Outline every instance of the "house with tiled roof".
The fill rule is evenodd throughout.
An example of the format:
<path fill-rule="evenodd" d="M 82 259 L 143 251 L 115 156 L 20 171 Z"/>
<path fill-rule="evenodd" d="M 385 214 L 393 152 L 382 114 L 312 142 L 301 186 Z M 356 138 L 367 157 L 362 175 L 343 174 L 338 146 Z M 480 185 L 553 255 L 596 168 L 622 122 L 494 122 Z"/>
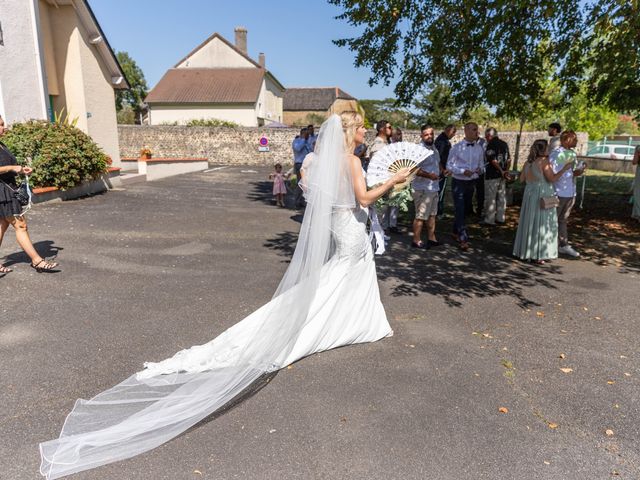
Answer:
<path fill-rule="evenodd" d="M 34 119 L 53 121 L 57 114 L 74 121 L 77 127 L 89 135 L 112 159 L 114 166 L 119 166 L 120 160 L 115 101 L 115 91 L 130 88 L 121 67 L 87 0 L 0 0 L 0 114 L 8 124 Z"/>
<path fill-rule="evenodd" d="M 258 62 L 254 61 L 247 53 L 247 30 L 239 26 L 235 31 L 235 45 L 216 32 L 168 70 L 158 83 L 149 93 L 145 101 L 149 107 L 148 120 L 151 125 L 172 124 L 185 124 L 191 120 L 200 119 L 214 119 L 233 122 L 248 127 L 267 125 L 272 122 L 283 122 L 283 97 L 285 88 L 266 67 L 264 54 L 260 52 Z"/>
<path fill-rule="evenodd" d="M 338 87 L 306 87 L 302 88 L 288 88 L 285 92 L 283 105 L 284 115 L 284 123 L 291 125 L 301 125 L 314 124 L 334 113 L 340 114 L 346 111 L 358 111 L 357 99 L 347 93 Z"/>

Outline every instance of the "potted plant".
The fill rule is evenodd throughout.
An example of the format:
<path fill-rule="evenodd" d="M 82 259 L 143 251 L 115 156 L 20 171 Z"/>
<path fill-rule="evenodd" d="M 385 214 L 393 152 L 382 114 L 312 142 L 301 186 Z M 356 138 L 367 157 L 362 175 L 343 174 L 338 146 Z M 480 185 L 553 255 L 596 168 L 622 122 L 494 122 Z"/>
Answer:
<path fill-rule="evenodd" d="M 144 146 L 140 151 L 140 158 L 146 160 L 150 159 L 152 157 L 152 153 L 151 149 L 147 146 Z"/>

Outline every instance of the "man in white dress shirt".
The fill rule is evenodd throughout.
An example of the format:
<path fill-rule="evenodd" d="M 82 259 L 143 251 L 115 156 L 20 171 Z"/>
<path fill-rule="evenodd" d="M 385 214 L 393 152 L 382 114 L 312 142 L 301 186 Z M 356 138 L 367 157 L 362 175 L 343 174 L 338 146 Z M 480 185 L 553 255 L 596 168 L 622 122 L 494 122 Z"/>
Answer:
<path fill-rule="evenodd" d="M 455 209 L 455 218 L 453 232 L 456 240 L 460 242 L 460 247 L 466 251 L 469 247 L 469 238 L 466 230 L 465 219 L 465 206 L 470 203 L 474 190 L 474 186 L 483 170 L 484 162 L 484 150 L 478 142 L 478 125 L 472 121 L 464 125 L 465 138 L 453 146 L 449 154 L 447 165 L 447 170 L 451 171 L 453 177 L 452 190 Z"/>

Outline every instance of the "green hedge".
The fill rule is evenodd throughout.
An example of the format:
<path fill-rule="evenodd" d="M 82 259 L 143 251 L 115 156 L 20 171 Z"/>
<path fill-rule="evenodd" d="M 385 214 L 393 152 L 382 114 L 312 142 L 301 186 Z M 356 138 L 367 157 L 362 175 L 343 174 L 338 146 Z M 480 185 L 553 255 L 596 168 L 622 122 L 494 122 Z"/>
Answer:
<path fill-rule="evenodd" d="M 77 128 L 65 123 L 51 123 L 43 121 L 28 121 L 30 122 L 13 124 L 8 132 L 1 138 L 16 157 L 21 165 L 26 165 L 28 158 L 32 158 L 31 165 L 34 171 L 30 178 L 30 182 L 33 187 L 57 187 L 64 190 L 94 179 L 107 170 L 110 160 L 89 136 Z"/>

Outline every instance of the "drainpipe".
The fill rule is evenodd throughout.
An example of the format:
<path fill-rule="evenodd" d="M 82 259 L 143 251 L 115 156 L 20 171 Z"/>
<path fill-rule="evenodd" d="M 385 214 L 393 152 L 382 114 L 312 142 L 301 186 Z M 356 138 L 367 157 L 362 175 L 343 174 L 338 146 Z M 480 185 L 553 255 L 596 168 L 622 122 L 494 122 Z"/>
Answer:
<path fill-rule="evenodd" d="M 48 94 L 48 90 L 45 84 L 46 74 L 44 67 L 41 43 L 39 34 L 40 30 L 40 24 L 38 0 L 31 0 L 29 3 L 32 22 L 33 35 L 35 51 L 35 59 L 38 78 L 39 93 L 41 100 L 41 111 L 42 119 L 47 120 L 51 120 L 53 117 L 53 110 L 49 115 L 48 108 L 49 103 Z"/>

